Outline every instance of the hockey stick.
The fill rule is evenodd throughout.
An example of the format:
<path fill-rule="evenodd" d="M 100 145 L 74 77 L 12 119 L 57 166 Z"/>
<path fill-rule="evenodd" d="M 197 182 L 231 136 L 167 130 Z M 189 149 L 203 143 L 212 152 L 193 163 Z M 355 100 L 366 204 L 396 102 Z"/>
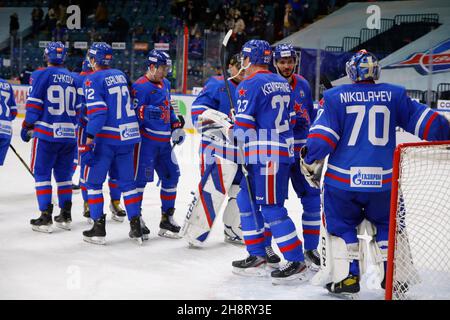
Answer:
<path fill-rule="evenodd" d="M 29 167 L 23 159 L 18 153 L 15 148 L 14 148 L 12 144 L 9 145 L 10 147 L 16 155 L 20 161 L 25 167 L 27 170 L 32 176 L 34 179 L 34 175 Z"/>
<path fill-rule="evenodd" d="M 220 59 L 222 72 L 224 79 L 226 90 L 230 105 L 230 109 L 232 120 L 235 123 L 235 118 L 236 110 L 234 106 L 233 100 L 227 77 L 227 68 L 225 58 L 226 50 L 228 42 L 232 34 L 232 29 L 230 29 L 225 36 L 220 50 Z M 256 209 L 255 207 L 253 193 L 251 188 L 248 171 L 245 162 L 244 152 L 241 145 L 238 142 L 238 149 L 239 157 L 241 161 L 241 165 L 248 192 L 249 200 L 252 212 L 254 219 L 256 229 L 258 233 L 260 230 L 257 223 Z"/>

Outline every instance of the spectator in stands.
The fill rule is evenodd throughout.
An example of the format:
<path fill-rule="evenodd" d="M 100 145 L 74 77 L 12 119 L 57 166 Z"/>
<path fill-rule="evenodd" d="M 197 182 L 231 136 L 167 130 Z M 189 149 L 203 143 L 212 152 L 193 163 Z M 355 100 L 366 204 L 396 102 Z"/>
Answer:
<path fill-rule="evenodd" d="M 260 5 L 256 10 L 251 22 L 251 27 L 248 33 L 253 37 L 260 39 L 265 39 L 265 30 L 267 18 L 268 13 L 264 10 L 264 6 L 265 5 L 261 4 Z"/>
<path fill-rule="evenodd" d="M 27 85 L 30 84 L 30 78 L 33 71 L 34 71 L 31 65 L 29 64 L 27 64 L 24 70 L 23 69 L 20 75 L 20 83 L 23 84 Z"/>
<path fill-rule="evenodd" d="M 58 21 L 55 28 L 52 32 L 52 41 L 59 41 L 64 42 L 68 40 L 68 35 L 67 30 L 65 26 L 65 24 L 63 24 L 59 21 Z"/>
<path fill-rule="evenodd" d="M 14 39 L 16 38 L 19 28 L 19 22 L 18 15 L 17 13 L 13 13 L 10 17 L 10 21 L 9 30 L 10 36 Z"/>
<path fill-rule="evenodd" d="M 128 21 L 119 14 L 118 14 L 113 22 L 111 26 L 111 30 L 114 34 L 114 38 L 118 41 L 126 41 L 130 27 Z"/>
<path fill-rule="evenodd" d="M 183 20 L 188 27 L 193 27 L 198 20 L 198 17 L 196 9 L 194 7 L 193 1 L 188 1 L 188 2 L 187 6 L 183 6 L 181 10 L 181 15 L 183 19 Z"/>
<path fill-rule="evenodd" d="M 106 26 L 107 26 L 108 20 L 108 10 L 104 3 L 102 1 L 98 3 L 95 14 L 95 21 L 98 28 L 102 28 Z"/>
<path fill-rule="evenodd" d="M 216 13 L 215 17 L 211 24 L 211 29 L 212 31 L 221 32 L 225 31 L 225 26 L 224 22 L 219 13 Z"/>
<path fill-rule="evenodd" d="M 294 12 L 290 3 L 285 4 L 285 13 L 283 21 L 283 37 L 287 37 L 288 36 L 299 29 L 299 25 L 298 20 Z"/>
<path fill-rule="evenodd" d="M 145 35 L 146 31 L 144 27 L 142 22 L 140 20 L 135 27 L 134 30 L 134 35 L 137 39 L 141 40 L 140 38 Z"/>
<path fill-rule="evenodd" d="M 170 35 L 167 32 L 164 27 L 158 27 L 152 37 L 153 42 L 156 43 L 170 43 L 171 39 Z"/>
<path fill-rule="evenodd" d="M 37 37 L 40 31 L 40 28 L 42 24 L 44 13 L 40 5 L 37 5 L 33 10 L 31 15 L 32 17 L 32 31 L 33 37 Z"/>
<path fill-rule="evenodd" d="M 204 46 L 204 40 L 199 30 L 195 34 L 194 38 L 189 41 L 189 58 L 198 60 L 203 58 Z"/>
<path fill-rule="evenodd" d="M 56 27 L 57 20 L 58 16 L 58 8 L 54 5 L 50 7 L 47 13 L 47 23 L 48 31 L 51 35 L 53 32 L 53 31 Z"/>
<path fill-rule="evenodd" d="M 57 23 L 58 21 L 61 25 L 66 26 L 67 24 L 67 8 L 64 4 L 60 3 L 58 7 L 57 18 Z"/>
<path fill-rule="evenodd" d="M 232 35 L 230 39 L 229 46 L 230 47 L 229 56 L 231 56 L 235 54 L 240 52 L 243 45 L 247 40 L 247 35 L 245 31 L 246 27 L 244 21 L 240 18 L 235 24 Z"/>

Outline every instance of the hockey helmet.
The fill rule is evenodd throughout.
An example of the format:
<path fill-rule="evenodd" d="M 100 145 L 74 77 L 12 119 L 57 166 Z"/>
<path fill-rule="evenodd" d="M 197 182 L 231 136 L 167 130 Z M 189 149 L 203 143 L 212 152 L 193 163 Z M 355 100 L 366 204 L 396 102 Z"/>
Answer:
<path fill-rule="evenodd" d="M 380 75 L 381 68 L 375 55 L 369 52 L 364 49 L 362 49 L 352 56 L 350 60 L 346 64 L 346 71 L 349 78 L 354 82 L 362 81 L 367 80 L 378 80 Z"/>
<path fill-rule="evenodd" d="M 248 57 L 251 64 L 256 65 L 268 65 L 271 63 L 272 55 L 272 51 L 270 46 L 268 42 L 263 40 L 248 40 L 243 46 L 241 52 L 241 57 L 242 61 Z"/>
<path fill-rule="evenodd" d="M 94 59 L 94 60 L 97 65 L 106 66 L 110 66 L 113 56 L 113 52 L 112 47 L 108 44 L 104 42 L 96 42 L 91 45 L 91 46 L 88 51 L 88 56 L 90 59 Z"/>
<path fill-rule="evenodd" d="M 59 42 L 52 42 L 48 43 L 44 51 L 44 56 L 47 62 L 53 64 L 59 65 L 63 64 L 66 56 L 67 51 L 63 43 L 58 41 Z"/>
<path fill-rule="evenodd" d="M 167 53 L 161 50 L 154 49 L 150 51 L 148 55 L 147 62 L 148 67 L 150 67 L 150 65 L 155 65 L 156 69 L 160 66 L 167 66 L 168 70 L 167 68 L 168 73 L 170 73 L 172 69 L 172 61 Z"/>
<path fill-rule="evenodd" d="M 87 58 L 83 61 L 82 66 L 82 72 L 88 72 L 92 71 L 92 67 L 88 59 Z"/>

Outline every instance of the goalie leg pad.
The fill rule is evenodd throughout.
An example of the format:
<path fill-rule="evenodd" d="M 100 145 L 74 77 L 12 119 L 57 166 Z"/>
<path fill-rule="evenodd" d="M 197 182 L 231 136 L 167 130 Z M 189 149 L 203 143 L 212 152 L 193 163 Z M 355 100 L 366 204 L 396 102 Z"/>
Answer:
<path fill-rule="evenodd" d="M 198 186 L 197 190 L 193 195 L 193 199 L 188 209 L 183 227 L 180 234 L 192 245 L 202 245 L 207 238 L 210 232 L 216 217 L 226 199 L 226 191 L 231 185 L 237 170 L 237 164 L 222 158 L 216 156 L 216 162 L 206 167 L 204 174 Z"/>

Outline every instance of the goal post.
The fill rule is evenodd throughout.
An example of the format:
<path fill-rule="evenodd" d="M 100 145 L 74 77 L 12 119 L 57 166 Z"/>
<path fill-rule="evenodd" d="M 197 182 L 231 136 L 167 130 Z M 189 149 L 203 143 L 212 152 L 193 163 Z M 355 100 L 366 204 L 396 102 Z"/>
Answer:
<path fill-rule="evenodd" d="M 385 298 L 389 300 L 420 299 L 450 299 L 450 141 L 424 142 L 399 144 L 394 152 L 390 216 Z"/>

